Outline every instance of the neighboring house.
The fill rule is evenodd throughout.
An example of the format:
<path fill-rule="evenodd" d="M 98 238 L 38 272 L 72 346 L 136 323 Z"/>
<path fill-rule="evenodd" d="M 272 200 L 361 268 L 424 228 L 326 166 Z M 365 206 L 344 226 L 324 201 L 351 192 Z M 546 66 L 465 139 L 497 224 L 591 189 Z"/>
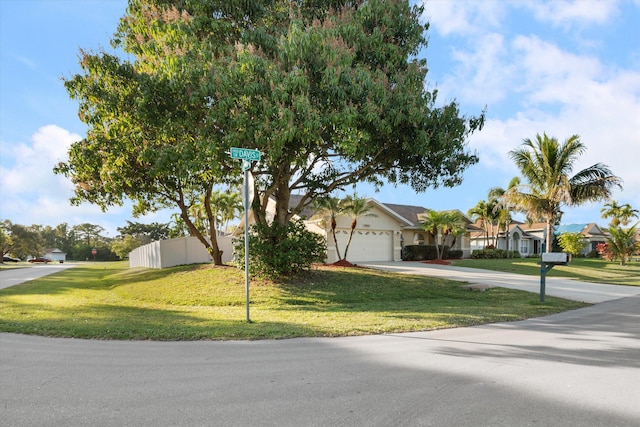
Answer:
<path fill-rule="evenodd" d="M 546 223 L 534 223 L 530 224 L 514 221 L 510 224 L 508 234 L 502 229 L 495 237 L 489 236 L 488 241 L 486 235 L 477 222 L 475 225 L 481 231 L 471 232 L 471 242 L 470 246 L 472 250 L 482 249 L 489 245 L 494 245 L 498 249 L 506 249 L 518 251 L 522 257 L 537 256 L 542 252 L 545 246 L 545 237 Z"/>
<path fill-rule="evenodd" d="M 589 244 L 582 252 L 585 255 L 596 250 L 597 245 L 601 243 L 606 243 L 606 239 L 607 235 L 604 230 L 594 223 L 590 223 L 586 224 L 563 224 L 558 226 L 555 231 L 555 235 L 558 236 L 564 233 L 580 233 L 588 240 Z"/>
<path fill-rule="evenodd" d="M 66 253 L 61 250 L 57 248 L 47 248 L 49 249 L 44 249 L 44 253 L 43 257 L 51 259 L 54 262 L 58 262 L 62 263 L 66 261 Z"/>
<path fill-rule="evenodd" d="M 425 207 L 382 203 L 374 199 L 369 199 L 372 209 L 368 215 L 358 217 L 357 224 L 347 255 L 347 260 L 353 262 L 392 261 L 401 261 L 401 252 L 404 245 L 434 244 L 428 233 L 420 229 L 420 216 L 428 210 Z M 324 236 L 327 243 L 327 264 L 339 261 L 329 225 L 320 218 L 314 217 L 315 211 L 311 209 L 305 209 L 298 217 L 303 219 L 308 229 Z M 339 215 L 336 219 L 337 224 L 336 233 L 339 251 L 343 257 L 349 236 L 352 218 L 345 215 Z M 468 231 L 463 235 L 458 237 L 453 249 L 462 250 L 464 258 L 470 256 L 469 239 L 469 229 L 475 230 L 470 219 L 460 212 L 467 223 Z M 273 218 L 275 204 L 271 199 L 267 205 L 267 216 Z M 242 219 L 235 233 L 239 235 L 245 227 Z M 299 200 L 300 195 L 291 195 L 291 204 L 295 205 Z M 249 223 L 253 223 L 253 216 L 250 212 Z"/>

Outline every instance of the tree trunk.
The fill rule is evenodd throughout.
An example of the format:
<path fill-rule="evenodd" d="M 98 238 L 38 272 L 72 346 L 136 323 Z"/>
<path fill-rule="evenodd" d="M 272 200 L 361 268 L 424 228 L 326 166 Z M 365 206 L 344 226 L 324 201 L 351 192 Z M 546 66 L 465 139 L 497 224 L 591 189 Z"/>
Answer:
<path fill-rule="evenodd" d="M 336 232 L 336 228 L 337 226 L 335 216 L 332 216 L 331 221 L 331 229 L 334 242 L 337 256 L 339 261 L 343 259 L 340 254 L 337 239 Z"/>
<path fill-rule="evenodd" d="M 205 210 L 208 218 L 209 226 L 209 231 L 211 243 L 210 247 L 207 247 L 208 252 L 212 258 L 214 265 L 222 265 L 222 255 L 223 251 L 220 250 L 217 243 L 217 239 L 216 224 L 215 217 L 211 209 L 211 188 L 209 188 L 205 195 Z"/>
<path fill-rule="evenodd" d="M 344 258 L 342 259 L 346 260 L 348 251 L 352 238 L 354 232 L 357 225 L 357 221 L 355 218 L 352 222 L 351 227 L 351 229 L 349 237 L 347 244 L 345 248 Z"/>
<path fill-rule="evenodd" d="M 211 236 L 211 242 L 207 241 L 205 237 L 195 226 L 189 217 L 188 212 L 183 203 L 178 203 L 181 210 L 181 217 L 185 223 L 191 235 L 196 237 L 204 246 L 208 253 L 211 255 L 213 263 L 216 265 L 222 265 L 222 251 L 220 251 L 217 242 L 217 237 L 215 234 Z"/>
<path fill-rule="evenodd" d="M 430 233 L 433 239 L 435 247 L 436 247 L 437 258 L 435 259 L 441 259 L 439 247 L 438 242 L 438 231 L 433 231 Z"/>
<path fill-rule="evenodd" d="M 552 222 L 551 218 L 547 218 L 546 221 L 546 236 L 545 249 L 547 253 L 551 253 L 552 249 L 552 228 L 551 224 Z"/>

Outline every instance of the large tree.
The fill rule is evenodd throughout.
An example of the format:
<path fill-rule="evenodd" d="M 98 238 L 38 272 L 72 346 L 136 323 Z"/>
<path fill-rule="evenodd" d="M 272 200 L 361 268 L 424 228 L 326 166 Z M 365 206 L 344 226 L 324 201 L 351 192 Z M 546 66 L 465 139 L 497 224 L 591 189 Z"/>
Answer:
<path fill-rule="evenodd" d="M 255 178 L 254 216 L 259 223 L 267 223 L 267 200 L 275 200 L 275 221 L 282 226 L 319 196 L 361 181 L 410 184 L 417 191 L 442 185 L 451 187 L 460 183 L 463 171 L 478 160 L 466 147 L 467 135 L 481 128 L 485 116 L 463 117 L 454 101 L 436 107 L 436 91 L 426 90 L 427 60 L 416 57 L 426 45 L 427 24 L 420 24 L 421 8 L 400 0 L 320 0 L 315 2 L 220 0 L 131 0 L 112 44 L 129 55 L 127 60 L 102 52 L 97 54 L 81 52 L 82 73 L 65 81 L 69 94 L 80 102 L 80 117 L 89 127 L 86 139 L 71 146 L 69 161 L 56 168 L 76 182 L 75 202 L 88 201 L 106 208 L 130 198 L 135 202 L 135 214 L 162 207 L 178 206 L 186 226 L 207 246 L 206 240 L 189 217 L 190 208 L 202 198 L 208 208 L 214 186 L 221 183 L 234 184 L 241 175 L 240 162 L 229 159 L 227 152 L 232 145 L 260 150 L 262 158 L 251 170 Z M 210 251 L 215 262 L 221 260 L 212 227 Z M 295 206 L 289 206 L 293 191 L 305 194 Z M 212 225 L 214 212 L 207 212 Z"/>
<path fill-rule="evenodd" d="M 525 213 L 530 221 L 542 220 L 546 222 L 546 251 L 551 253 L 552 237 L 552 227 L 560 222 L 563 213 L 562 206 L 575 206 L 592 201 L 598 201 L 610 198 L 613 188 L 621 186 L 621 179 L 613 174 L 607 166 L 600 162 L 571 175 L 576 162 L 586 149 L 578 135 L 573 135 L 560 144 L 556 138 L 548 137 L 545 132 L 542 136 L 537 134 L 534 140 L 525 139 L 521 147 L 509 153 L 526 182 L 506 194 L 517 209 Z"/>

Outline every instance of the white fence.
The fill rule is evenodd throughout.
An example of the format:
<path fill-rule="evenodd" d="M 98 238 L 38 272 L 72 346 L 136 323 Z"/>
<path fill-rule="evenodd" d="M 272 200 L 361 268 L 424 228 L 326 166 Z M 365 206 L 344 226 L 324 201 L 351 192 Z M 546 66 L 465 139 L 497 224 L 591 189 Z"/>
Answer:
<path fill-rule="evenodd" d="M 196 237 L 191 236 L 186 237 L 153 242 L 135 249 L 129 254 L 129 261 L 130 267 L 165 268 L 180 265 L 202 263 L 207 263 L 212 261 L 211 257 L 202 244 Z M 222 260 L 226 263 L 231 261 L 233 257 L 232 236 L 217 236 L 218 246 L 223 252 Z"/>

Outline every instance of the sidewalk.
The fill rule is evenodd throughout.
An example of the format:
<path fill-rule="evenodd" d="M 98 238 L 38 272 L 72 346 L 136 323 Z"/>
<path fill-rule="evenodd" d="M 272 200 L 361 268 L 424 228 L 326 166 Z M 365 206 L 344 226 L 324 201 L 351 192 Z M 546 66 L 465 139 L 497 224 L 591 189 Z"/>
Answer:
<path fill-rule="evenodd" d="M 400 273 L 430 276 L 476 284 L 517 289 L 540 294 L 540 276 L 529 276 L 478 269 L 462 267 L 446 266 L 407 261 L 402 262 L 371 262 L 360 264 L 361 266 Z M 590 303 L 598 303 L 636 295 L 640 295 L 640 287 L 599 284 L 554 277 L 546 277 L 545 295 L 558 297 L 566 299 Z"/>

